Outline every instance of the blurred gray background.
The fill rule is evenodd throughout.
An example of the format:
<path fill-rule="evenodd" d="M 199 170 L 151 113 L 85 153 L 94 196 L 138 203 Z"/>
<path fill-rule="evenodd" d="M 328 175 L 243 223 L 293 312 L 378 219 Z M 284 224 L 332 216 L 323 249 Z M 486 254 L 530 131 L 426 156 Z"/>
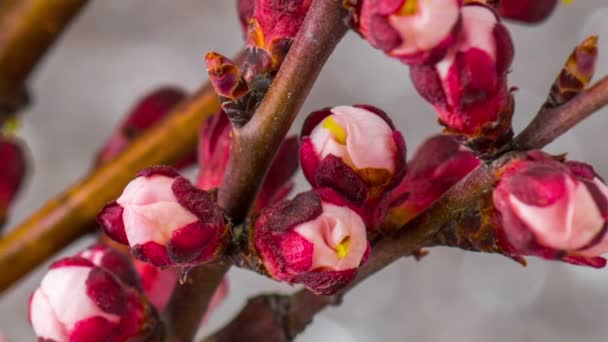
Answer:
<path fill-rule="evenodd" d="M 90 165 L 93 155 L 137 97 L 160 85 L 175 84 L 193 90 L 206 79 L 203 54 L 212 49 L 233 56 L 242 43 L 233 0 L 96 0 L 90 4 L 37 71 L 31 83 L 35 103 L 24 113 L 22 136 L 29 144 L 34 170 L 14 210 L 9 226 L 14 226 L 51 197 L 82 176 Z M 341 306 L 324 311 L 297 341 L 301 342 L 320 341 L 344 342 L 393 341 L 508 342 L 514 341 L 591 342 L 608 342 L 608 270 L 596 270 L 531 259 L 527 269 L 501 257 L 440 248 L 419 262 L 409 259 L 398 262 L 352 291 Z M 411 155 L 423 138 L 439 131 L 433 111 L 416 93 L 408 78 L 407 68 L 370 47 L 355 34 L 349 33 L 325 68 L 304 107 L 304 113 L 324 106 L 365 102 L 379 106 L 389 112 L 404 133 Z M 509 84 L 519 87 L 514 128 L 521 130 L 543 101 L 548 88 L 573 46 L 590 34 L 599 34 L 601 55 L 597 75 L 608 75 L 608 0 L 576 0 L 570 5 L 562 5 L 549 21 L 540 26 L 531 27 L 509 24 L 516 47 L 516 57 Z M 608 110 L 596 114 L 549 147 L 550 152 L 568 152 L 570 157 L 592 163 L 601 175 L 608 178 L 605 135 L 608 124 Z M 9 341 L 33 341 L 34 337 L 27 321 L 27 298 L 42 278 L 46 264 L 0 298 L 0 329 Z M 230 295 L 201 333 L 206 334 L 220 327 L 238 311 L 248 296 L 265 291 L 294 289 L 249 272 L 233 269 L 230 273 Z M 94 241 L 90 239 L 76 244 L 63 254 L 69 254 Z M 307 189 L 300 175 L 298 189 Z M 303 112 L 295 127 L 302 123 Z"/>

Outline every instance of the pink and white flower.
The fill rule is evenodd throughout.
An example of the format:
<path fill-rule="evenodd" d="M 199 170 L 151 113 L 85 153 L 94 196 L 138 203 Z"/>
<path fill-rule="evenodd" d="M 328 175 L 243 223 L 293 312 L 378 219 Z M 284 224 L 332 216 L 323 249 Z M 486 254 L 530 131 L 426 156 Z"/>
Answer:
<path fill-rule="evenodd" d="M 448 48 L 454 44 L 461 25 L 460 11 L 462 4 L 462 0 L 361 0 L 358 5 L 355 26 L 359 33 L 375 47 L 407 64 L 434 63 L 444 56 Z"/>
<path fill-rule="evenodd" d="M 215 202 L 211 194 L 195 187 L 186 179 L 182 177 L 175 170 L 168 167 L 153 167 L 140 172 L 136 178 L 128 184 L 123 193 L 116 201 L 107 205 L 97 217 L 108 236 L 120 243 L 130 246 L 133 255 L 138 259 L 159 267 L 172 265 L 191 266 L 214 260 L 223 249 L 228 235 L 228 228 L 222 210 Z"/>
<path fill-rule="evenodd" d="M 377 207 L 388 191 L 398 185 L 406 173 L 406 151 L 405 142 L 400 132 L 396 130 L 386 113 L 374 107 L 364 105 L 334 107 L 311 113 L 304 124 L 301 135 L 300 162 L 305 176 L 312 186 L 316 188 L 326 187 L 334 189 L 349 200 L 368 209 Z M 375 218 L 381 214 L 373 213 L 369 224 L 374 224 Z"/>
<path fill-rule="evenodd" d="M 495 139 L 499 139 L 511 132 L 512 99 L 508 88 L 506 76 L 513 60 L 513 46 L 509 32 L 491 8 L 478 4 L 473 4 L 462 7 L 462 29 L 455 44 L 437 64 L 419 65 L 411 66 L 410 71 L 411 78 L 418 92 L 433 105 L 437 112 L 441 123 L 446 126 L 448 131 L 472 137 L 483 136 L 490 136 Z"/>
<path fill-rule="evenodd" d="M 159 327 L 158 318 L 154 310 L 137 291 L 125 285 L 111 273 L 82 258 L 75 257 L 63 259 L 53 264 L 43 279 L 41 285 L 31 296 L 29 307 L 29 318 L 34 330 L 40 341 L 61 342 L 124 342 L 130 340 L 153 340 Z"/>
<path fill-rule="evenodd" d="M 255 221 L 253 235 L 253 245 L 270 276 L 278 280 L 302 284 L 317 294 L 329 295 L 338 291 L 353 280 L 358 268 L 365 260 L 369 249 L 365 224 L 360 215 L 347 204 L 337 193 L 329 189 L 320 189 L 298 194 L 294 199 L 276 204 L 263 211 Z"/>
<path fill-rule="evenodd" d="M 608 229 L 608 188 L 588 164 L 573 162 L 561 163 L 540 152 L 529 152 L 527 159 L 513 161 L 506 167 L 493 194 L 494 205 L 500 214 L 504 243 L 508 251 L 515 255 L 536 255 L 551 259 L 560 259 L 572 263 L 603 267 L 607 261 L 599 256 L 608 252 L 608 237 L 605 233 Z"/>

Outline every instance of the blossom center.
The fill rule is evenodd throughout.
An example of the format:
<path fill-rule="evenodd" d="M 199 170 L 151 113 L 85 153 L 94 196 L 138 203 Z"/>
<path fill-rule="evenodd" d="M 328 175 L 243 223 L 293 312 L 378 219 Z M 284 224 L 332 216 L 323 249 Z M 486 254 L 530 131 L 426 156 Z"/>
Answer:
<path fill-rule="evenodd" d="M 350 237 L 345 237 L 335 248 L 337 256 L 341 259 L 345 258 L 350 248 Z"/>
<path fill-rule="evenodd" d="M 412 16 L 417 14 L 419 9 L 418 0 L 405 0 L 405 1 L 401 8 L 399 9 L 398 14 L 400 16 Z"/>
<path fill-rule="evenodd" d="M 332 116 L 328 116 L 322 123 L 322 127 L 327 130 L 331 133 L 335 141 L 345 146 L 347 138 L 347 134 L 346 130 L 335 121 Z"/>

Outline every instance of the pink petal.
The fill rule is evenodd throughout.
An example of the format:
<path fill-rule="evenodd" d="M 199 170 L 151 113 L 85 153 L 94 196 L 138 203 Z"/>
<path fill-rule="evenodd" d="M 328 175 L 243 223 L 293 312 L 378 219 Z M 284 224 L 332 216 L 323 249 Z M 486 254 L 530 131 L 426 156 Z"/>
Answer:
<path fill-rule="evenodd" d="M 68 337 L 67 331 L 61 322 L 57 318 L 55 313 L 45 294 L 38 288 L 33 294 L 30 304 L 30 318 L 34 331 L 38 337 L 55 340 L 56 341 L 66 341 Z"/>
<path fill-rule="evenodd" d="M 388 18 L 389 22 L 394 29 L 399 32 L 402 39 L 401 45 L 391 51 L 391 55 L 407 55 L 414 54 L 422 50 L 430 50 L 437 46 L 451 34 L 460 17 L 460 8 L 459 1 L 455 0 L 429 0 L 425 1 L 418 1 L 419 12 L 414 15 L 408 16 L 404 16 L 396 14 L 392 15 Z"/>
<path fill-rule="evenodd" d="M 76 323 L 81 320 L 89 317 L 98 316 L 102 317 L 112 322 L 118 322 L 121 318 L 116 315 L 107 313 L 97 306 L 87 293 L 87 288 L 86 283 L 92 268 L 88 267 L 71 266 L 71 267 L 58 268 L 50 270 L 43 279 L 39 290 L 45 295 L 57 318 L 66 328 L 69 331 L 73 330 Z"/>
<path fill-rule="evenodd" d="M 313 220 L 299 225 L 294 230 L 311 243 L 314 247 L 312 260 L 311 270 L 320 269 L 324 269 L 340 271 L 358 267 L 367 248 L 367 239 L 365 225 L 360 216 L 350 209 L 346 207 L 342 207 L 331 204 L 323 203 L 323 212 L 320 216 Z M 347 237 L 350 242 L 349 250 L 343 259 L 339 257 L 336 251 L 335 247 Z"/>
<path fill-rule="evenodd" d="M 574 250 L 582 247 L 590 242 L 593 238 L 603 227 L 604 221 L 590 193 L 584 185 L 567 178 L 566 183 L 567 195 L 550 205 L 543 207 L 528 205 L 511 194 L 510 198 L 511 206 L 520 218 L 534 233 L 539 243 L 560 250 Z"/>

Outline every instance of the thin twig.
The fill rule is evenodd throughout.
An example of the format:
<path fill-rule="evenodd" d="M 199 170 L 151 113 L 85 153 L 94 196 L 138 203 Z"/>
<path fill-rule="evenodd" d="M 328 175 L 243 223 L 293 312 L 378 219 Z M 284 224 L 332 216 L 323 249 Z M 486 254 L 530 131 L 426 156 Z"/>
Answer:
<path fill-rule="evenodd" d="M 279 147 L 292 124 L 323 66 L 347 30 L 345 20 L 347 13 L 343 8 L 340 0 L 314 0 L 301 29 L 289 51 L 276 77 L 252 119 L 244 126 L 233 131 L 232 153 L 219 195 L 218 201 L 235 225 L 241 224 L 246 217 L 267 171 Z M 187 342 L 191 341 L 199 326 L 200 319 L 206 310 L 208 302 L 221 280 L 219 267 L 212 280 L 204 276 L 211 266 L 202 266 L 191 270 L 192 283 L 175 289 L 165 319 L 167 323 L 169 341 L 180 342 Z M 181 310 L 183 300 L 188 300 L 198 303 L 199 307 L 190 307 L 186 310 Z M 223 271 L 228 271 L 227 265 Z"/>
<path fill-rule="evenodd" d="M 492 185 L 492 176 L 491 169 L 484 164 L 477 168 L 462 181 L 447 192 L 432 206 L 422 214 L 402 228 L 399 234 L 393 237 L 385 237 L 373 246 L 369 261 L 361 268 L 355 281 L 347 288 L 337 295 L 332 297 L 315 296 L 306 290 L 301 290 L 290 296 L 268 295 L 274 300 L 250 300 L 235 320 L 203 341 L 208 342 L 228 342 L 236 340 L 278 342 L 289 341 L 303 331 L 317 313 L 333 303 L 339 303 L 342 296 L 355 286 L 385 267 L 405 256 L 413 254 L 423 247 L 436 232 L 449 221 L 453 219 L 462 208 L 471 203 Z M 271 340 L 269 336 L 276 338 Z"/>
<path fill-rule="evenodd" d="M 515 150 L 526 150 L 542 148 L 600 109 L 608 104 L 608 77 L 604 77 L 593 86 L 575 97 L 565 104 L 553 109 L 539 112 L 526 129 L 517 136 L 514 141 Z"/>
<path fill-rule="evenodd" d="M 29 75 L 55 41 L 89 0 L 4 0 L 0 5 L 0 127 L 8 116 L 14 113 L 27 103 L 26 82 Z"/>

